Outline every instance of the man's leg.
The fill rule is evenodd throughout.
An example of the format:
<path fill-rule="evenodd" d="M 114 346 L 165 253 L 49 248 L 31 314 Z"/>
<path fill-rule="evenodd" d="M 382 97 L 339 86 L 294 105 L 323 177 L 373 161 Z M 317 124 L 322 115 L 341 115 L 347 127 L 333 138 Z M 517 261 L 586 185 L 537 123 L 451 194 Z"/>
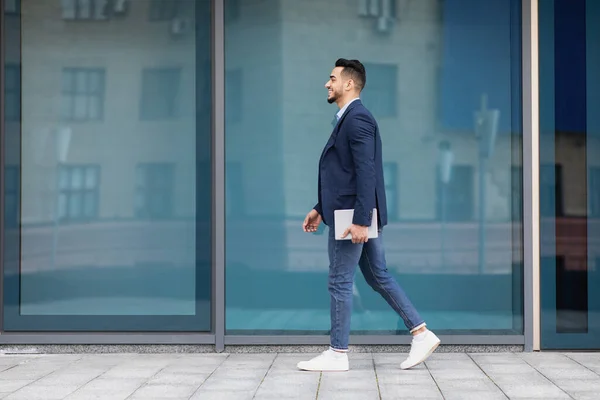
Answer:
<path fill-rule="evenodd" d="M 407 295 L 387 269 L 383 241 L 382 230 L 378 238 L 370 240 L 364 245 L 359 263 L 362 272 L 368 284 L 384 298 L 403 320 L 407 328 L 413 336 L 409 358 L 400 365 L 404 369 L 410 368 L 424 361 L 438 346 L 440 342 L 436 335 L 426 329 L 426 325 Z"/>
<path fill-rule="evenodd" d="M 313 371 L 344 371 L 349 369 L 347 354 L 349 338 L 352 308 L 354 274 L 362 252 L 363 244 L 354 244 L 349 240 L 336 240 L 334 236 L 334 229 L 330 228 L 328 243 L 328 249 L 330 265 L 329 270 L 329 281 L 328 285 L 330 296 L 330 316 L 331 320 L 330 349 L 319 356 L 309 361 L 299 363 L 297 368 Z"/>

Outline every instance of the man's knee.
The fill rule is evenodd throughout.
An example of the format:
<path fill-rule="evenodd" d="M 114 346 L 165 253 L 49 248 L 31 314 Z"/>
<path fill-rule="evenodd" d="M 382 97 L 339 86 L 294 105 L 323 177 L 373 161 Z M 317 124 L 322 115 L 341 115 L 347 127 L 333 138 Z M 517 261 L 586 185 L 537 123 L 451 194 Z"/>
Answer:
<path fill-rule="evenodd" d="M 383 270 L 373 274 L 367 281 L 371 288 L 378 292 L 383 290 L 392 282 L 393 278 L 387 270 Z"/>
<path fill-rule="evenodd" d="M 343 300 L 351 298 L 353 294 L 353 284 L 352 280 L 332 280 L 330 279 L 328 287 L 330 295 L 334 297 L 337 300 Z"/>

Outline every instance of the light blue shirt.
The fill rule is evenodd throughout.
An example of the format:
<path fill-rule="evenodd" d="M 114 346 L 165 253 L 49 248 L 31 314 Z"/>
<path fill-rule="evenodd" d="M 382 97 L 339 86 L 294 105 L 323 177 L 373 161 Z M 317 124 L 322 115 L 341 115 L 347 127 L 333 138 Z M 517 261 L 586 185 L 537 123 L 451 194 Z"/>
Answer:
<path fill-rule="evenodd" d="M 351 100 L 345 105 L 340 109 L 336 115 L 336 118 L 339 122 L 339 120 L 343 115 L 351 103 L 357 100 L 359 100 L 359 98 L 358 97 Z"/>

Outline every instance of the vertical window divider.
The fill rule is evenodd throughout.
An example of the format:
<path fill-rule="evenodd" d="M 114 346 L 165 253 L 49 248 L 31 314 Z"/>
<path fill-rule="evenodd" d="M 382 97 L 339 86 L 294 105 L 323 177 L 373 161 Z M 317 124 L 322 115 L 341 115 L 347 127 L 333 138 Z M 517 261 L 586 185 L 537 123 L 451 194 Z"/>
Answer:
<path fill-rule="evenodd" d="M 213 195 L 212 208 L 212 238 L 213 250 L 212 254 L 213 286 L 212 294 L 213 298 L 213 309 L 212 324 L 215 337 L 215 352 L 221 352 L 225 350 L 225 219 L 225 112 L 225 86 L 224 23 L 224 0 L 212 0 L 212 113 L 212 170 L 213 178 L 212 191 Z"/>
<path fill-rule="evenodd" d="M 5 16 L 4 7 L 4 0 L 0 0 L 0 290 L 2 294 L 0 297 L 0 333 L 4 332 L 4 253 L 5 231 L 4 211 L 5 185 L 4 175 L 5 173 L 4 163 L 5 139 L 5 117 L 4 113 L 5 95 L 5 44 L 4 31 L 5 27 L 4 14 Z"/>
<path fill-rule="evenodd" d="M 539 143 L 539 54 L 538 31 L 538 0 L 522 0 L 522 40 L 523 108 L 523 246 L 524 272 L 524 327 L 525 351 L 530 352 L 540 349 L 540 222 L 539 207 L 540 203 L 539 190 Z"/>

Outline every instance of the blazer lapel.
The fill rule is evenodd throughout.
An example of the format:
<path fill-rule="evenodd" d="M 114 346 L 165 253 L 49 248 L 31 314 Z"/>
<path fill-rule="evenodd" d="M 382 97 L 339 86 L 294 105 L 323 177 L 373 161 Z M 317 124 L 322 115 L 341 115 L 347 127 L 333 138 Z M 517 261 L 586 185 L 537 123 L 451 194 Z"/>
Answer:
<path fill-rule="evenodd" d="M 353 108 L 355 108 L 358 104 L 362 104 L 360 99 L 359 99 L 352 102 L 348 107 L 335 126 L 331 135 L 323 151 L 321 157 L 321 161 L 324 156 L 331 147 L 333 147 L 340 129 L 341 125 L 343 121 Z"/>

